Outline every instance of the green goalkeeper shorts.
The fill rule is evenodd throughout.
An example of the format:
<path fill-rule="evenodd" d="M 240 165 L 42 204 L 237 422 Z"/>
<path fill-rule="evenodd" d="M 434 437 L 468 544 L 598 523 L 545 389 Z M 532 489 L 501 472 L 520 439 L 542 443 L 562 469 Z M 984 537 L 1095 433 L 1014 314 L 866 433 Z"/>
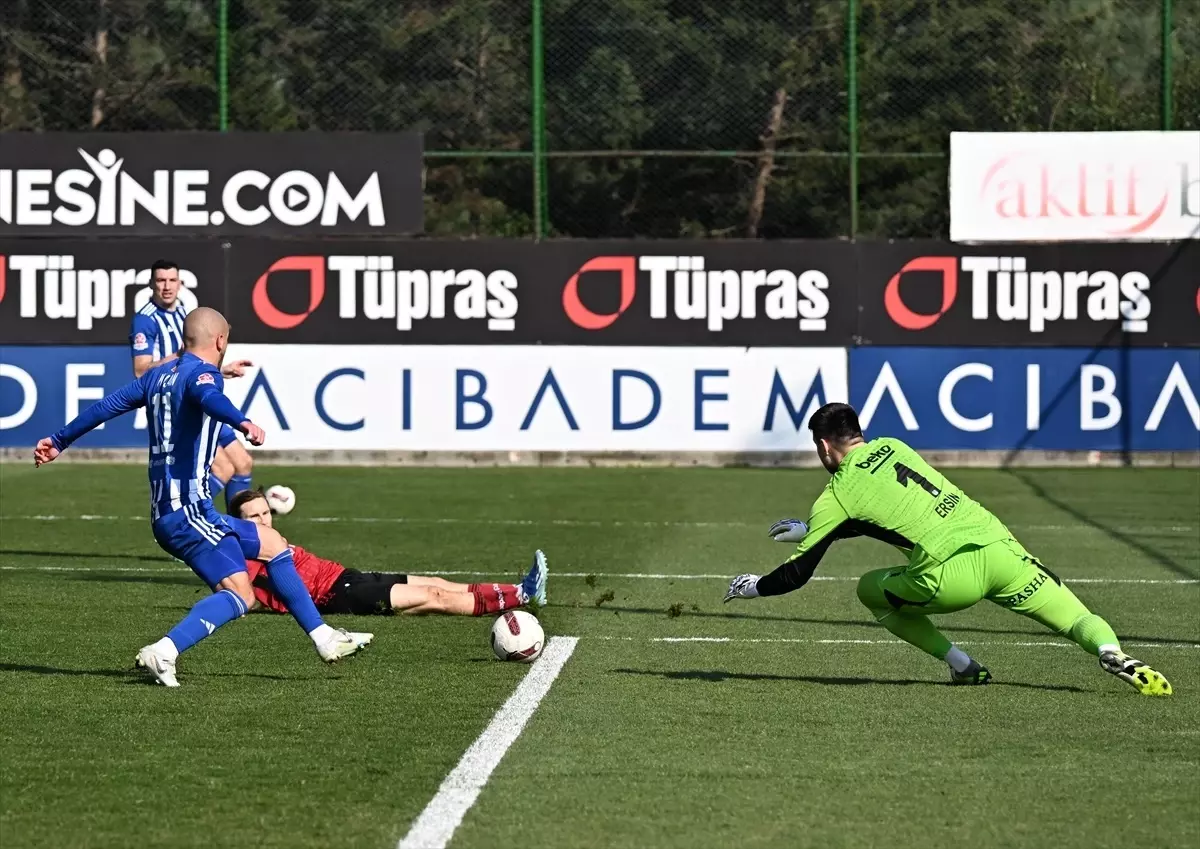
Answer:
<path fill-rule="evenodd" d="M 913 574 L 904 568 L 885 570 L 878 584 L 889 604 L 896 609 L 932 614 L 948 613 L 964 609 L 986 599 L 1018 613 L 1029 614 L 1056 600 L 1065 601 L 1064 594 L 1074 600 L 1073 595 L 1052 572 L 1031 555 L 1014 539 L 1010 538 L 983 546 L 962 550 L 940 565 Z"/>

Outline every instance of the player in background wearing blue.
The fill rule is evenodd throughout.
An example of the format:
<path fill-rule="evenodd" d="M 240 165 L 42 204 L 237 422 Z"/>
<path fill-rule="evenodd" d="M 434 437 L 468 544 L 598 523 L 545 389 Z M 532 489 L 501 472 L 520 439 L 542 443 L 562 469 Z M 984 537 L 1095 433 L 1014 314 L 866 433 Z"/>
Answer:
<path fill-rule="evenodd" d="M 140 377 L 148 370 L 176 359 L 183 344 L 183 324 L 188 312 L 179 299 L 181 285 L 178 266 L 175 262 L 159 259 L 151 267 L 153 293 L 151 298 L 133 317 L 129 339 L 133 361 L 133 376 Z M 213 460 L 209 480 L 210 494 L 214 497 L 224 489 L 227 503 L 240 492 L 251 489 L 253 460 L 249 452 L 238 440 L 234 429 L 224 423 L 220 428 L 218 438 L 219 449 Z M 236 361 L 225 366 L 223 373 L 229 377 L 240 377 L 251 363 L 247 361 Z"/>
<path fill-rule="evenodd" d="M 229 326 L 219 312 L 202 306 L 188 315 L 182 324 L 183 347 L 178 357 L 147 370 L 139 378 L 89 407 L 55 434 L 40 440 L 33 453 L 36 467 L 52 461 L 78 439 L 103 422 L 143 406 L 148 409 L 150 508 L 153 536 L 167 553 L 183 561 L 213 589 L 213 594 L 199 602 L 164 638 L 139 650 L 135 661 L 164 685 L 177 688 L 176 661 L 181 654 L 225 624 L 243 616 L 256 601 L 244 560 L 253 552 L 269 558 L 271 586 L 310 638 L 321 658 L 329 663 L 358 652 L 374 635 L 336 630 L 324 623 L 295 568 L 292 553 L 278 533 L 249 522 L 218 514 L 212 505 L 208 481 L 220 423 L 239 429 L 255 445 L 262 445 L 266 435 L 224 396 L 221 366 L 228 342 Z"/>

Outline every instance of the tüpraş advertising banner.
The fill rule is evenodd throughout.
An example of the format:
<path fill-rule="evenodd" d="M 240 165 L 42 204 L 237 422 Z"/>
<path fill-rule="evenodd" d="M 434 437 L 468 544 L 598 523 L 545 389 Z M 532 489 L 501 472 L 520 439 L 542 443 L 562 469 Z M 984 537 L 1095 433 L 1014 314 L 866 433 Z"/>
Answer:
<path fill-rule="evenodd" d="M 1200 242 L 1175 245 L 1128 245 L 1100 244 L 956 246 L 934 240 L 865 245 L 859 256 L 859 342 L 863 344 L 904 345 L 1035 345 L 1068 346 L 1129 345 L 1143 346 L 1200 345 Z"/>
<path fill-rule="evenodd" d="M 159 258 L 177 263 L 180 282 L 179 304 L 188 312 L 199 305 L 225 310 L 224 253 L 220 244 L 212 241 L 119 241 L 0 240 L 0 341 L 7 343 L 68 343 L 119 344 L 128 339 L 133 315 L 152 297 L 150 266 Z"/>
<path fill-rule="evenodd" d="M 1200 132 L 1147 132 L 981 133 L 957 132 L 950 135 L 950 237 L 955 242 L 1080 241 L 1166 241 L 1200 239 Z"/>
<path fill-rule="evenodd" d="M 870 435 L 895 435 L 919 449 L 1157 450 L 1192 451 L 1200 449 L 1200 350 L 1103 349 L 889 348 L 858 348 L 850 352 L 850 397 Z"/>
<path fill-rule="evenodd" d="M 531 347 L 234 345 L 228 357 L 252 359 L 256 366 L 242 379 L 226 381 L 226 394 L 269 433 L 266 447 L 275 449 L 461 451 L 812 451 L 806 420 L 823 402 L 847 399 L 846 351 L 839 348 L 806 349 Z M 9 346 L 0 349 L 0 446 L 30 446 L 96 399 L 131 379 L 128 351 L 117 348 L 54 348 Z M 144 420 L 129 413 L 79 443 L 86 446 L 145 446 Z"/>
<path fill-rule="evenodd" d="M 0 137 L 0 236 L 164 236 L 238 234 L 286 235 L 413 234 L 423 227 L 422 136 L 416 133 L 7 133 Z"/>
<path fill-rule="evenodd" d="M 855 327 L 855 266 L 852 248 L 835 243 L 691 242 L 448 242 L 300 244 L 272 241 L 234 243 L 230 271 L 230 317 L 246 341 L 295 343 L 444 344 L 721 345 L 846 345 Z"/>
<path fill-rule="evenodd" d="M 1168 245 L 1022 245 L 960 246 L 938 241 L 848 244 L 832 242 L 456 242 L 231 240 L 111 241 L 0 240 L 0 341 L 54 344 L 118 344 L 128 336 L 127 316 L 148 297 L 149 266 L 157 257 L 178 262 L 191 295 L 184 300 L 221 309 L 233 324 L 233 341 L 289 344 L 687 346 L 845 346 L 862 344 L 1095 346 L 1099 345 L 1200 346 L 1200 241 Z"/>

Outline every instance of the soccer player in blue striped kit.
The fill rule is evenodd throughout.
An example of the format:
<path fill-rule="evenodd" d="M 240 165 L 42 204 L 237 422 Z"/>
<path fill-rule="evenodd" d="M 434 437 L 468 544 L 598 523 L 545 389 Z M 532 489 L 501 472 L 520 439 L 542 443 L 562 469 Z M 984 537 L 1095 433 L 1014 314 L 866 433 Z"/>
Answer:
<path fill-rule="evenodd" d="M 157 542 L 169 554 L 187 563 L 213 590 L 213 594 L 199 602 L 164 638 L 139 650 L 135 662 L 167 687 L 177 687 L 176 664 L 178 656 L 223 625 L 244 615 L 256 601 L 244 559 L 255 555 L 268 558 L 269 577 L 275 592 L 311 639 L 320 657 L 329 663 L 357 652 L 371 641 L 374 635 L 337 630 L 324 623 L 295 568 L 292 553 L 278 533 L 243 520 L 221 515 L 212 506 L 209 484 L 210 467 L 218 445 L 217 431 L 223 423 L 244 433 L 253 445 L 262 445 L 266 435 L 223 395 L 222 365 L 230 329 L 221 313 L 201 307 L 188 314 L 182 325 L 183 347 L 178 357 L 147 370 L 139 378 L 89 407 L 55 434 L 40 440 L 33 453 L 36 467 L 52 461 L 71 444 L 103 422 L 143 406 L 148 409 L 149 469 L 152 532 Z"/>
<path fill-rule="evenodd" d="M 134 377 L 139 377 L 152 368 L 174 360 L 183 345 L 183 324 L 188 312 L 179 299 L 181 284 L 177 262 L 159 259 L 151 267 L 152 298 L 132 317 L 130 340 Z M 224 489 L 227 504 L 239 493 L 251 488 L 253 460 L 250 454 L 238 440 L 232 427 L 222 424 L 218 432 L 218 450 L 214 456 L 209 477 L 209 486 L 213 498 Z M 241 376 L 249 361 L 237 361 L 226 365 L 224 372 L 228 376 Z"/>

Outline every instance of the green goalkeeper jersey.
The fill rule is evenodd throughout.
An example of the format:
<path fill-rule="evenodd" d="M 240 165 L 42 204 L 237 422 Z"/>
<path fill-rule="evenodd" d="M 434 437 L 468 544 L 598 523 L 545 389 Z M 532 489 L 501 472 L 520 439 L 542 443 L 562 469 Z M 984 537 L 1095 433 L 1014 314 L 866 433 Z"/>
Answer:
<path fill-rule="evenodd" d="M 909 554 L 909 571 L 922 572 L 940 564 L 965 547 L 979 547 L 1012 537 L 1011 532 L 997 517 L 969 497 L 921 458 L 914 450 L 898 439 L 878 438 L 854 448 L 848 453 L 814 504 L 809 522 L 809 531 L 790 560 L 816 561 L 834 540 L 857 536 L 870 536 L 892 544 Z"/>

